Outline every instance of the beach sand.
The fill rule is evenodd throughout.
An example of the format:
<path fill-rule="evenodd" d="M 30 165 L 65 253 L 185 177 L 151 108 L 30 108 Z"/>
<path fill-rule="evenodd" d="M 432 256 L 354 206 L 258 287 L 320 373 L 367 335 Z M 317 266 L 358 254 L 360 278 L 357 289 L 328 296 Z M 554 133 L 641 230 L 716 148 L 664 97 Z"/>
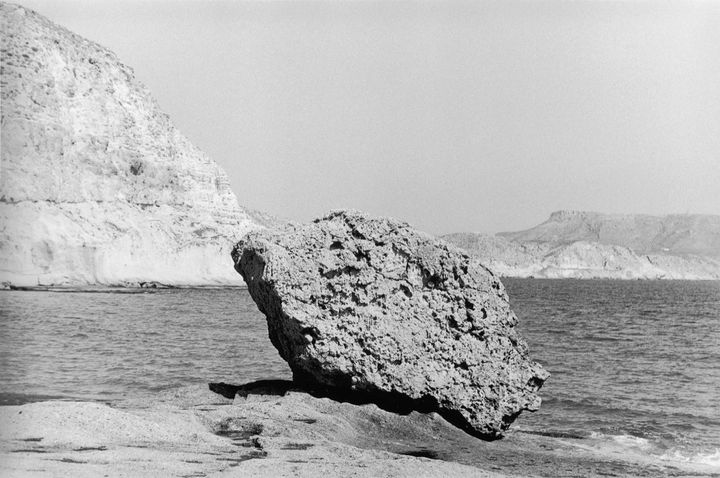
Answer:
<path fill-rule="evenodd" d="M 671 477 L 720 476 L 713 470 L 671 467 L 646 454 L 633 454 L 627 446 L 619 444 L 613 448 L 593 446 L 593 440 L 561 434 L 546 434 L 513 426 L 502 440 L 484 441 L 469 435 L 434 413 L 397 414 L 383 410 L 372 404 L 354 404 L 311 395 L 281 380 L 272 385 L 246 389 L 230 400 L 214 393 L 201 384 L 158 393 L 156 397 L 128 399 L 112 403 L 55 400 L 0 407 L 0 477 L 50 476 L 69 477 L 123 476 L 134 477 L 154 476 L 197 477 L 227 476 L 260 477 L 405 477 L 612 476 Z"/>
<path fill-rule="evenodd" d="M 432 441 L 432 428 L 427 423 L 453 428 L 437 415 L 397 415 L 381 410 L 374 405 L 353 405 L 311 396 L 303 392 L 290 392 L 283 396 L 255 394 L 229 401 L 209 391 L 195 390 L 191 393 L 164 397 L 158 402 L 141 401 L 127 402 L 117 406 L 94 402 L 50 401 L 0 407 L 0 475 L 6 477 L 33 476 L 86 477 L 109 476 L 167 476 L 190 477 L 234 476 L 283 477 L 322 476 L 415 477 L 431 476 L 486 477 L 506 476 L 457 463 L 424 457 L 436 453 L 426 445 Z"/>

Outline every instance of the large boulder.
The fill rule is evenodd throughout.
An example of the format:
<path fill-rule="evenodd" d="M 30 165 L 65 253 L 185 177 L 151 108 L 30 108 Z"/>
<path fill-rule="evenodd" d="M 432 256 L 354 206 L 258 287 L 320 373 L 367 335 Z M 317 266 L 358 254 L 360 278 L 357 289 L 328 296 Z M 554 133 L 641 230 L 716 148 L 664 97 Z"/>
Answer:
<path fill-rule="evenodd" d="M 370 217 L 354 211 L 337 211 L 306 225 L 290 225 L 283 229 L 251 232 L 238 243 L 232 253 L 236 268 L 246 281 L 252 298 L 267 317 L 270 339 L 290 366 L 297 382 L 336 391 L 373 397 L 382 405 L 405 404 L 422 411 L 437 411 L 449 421 L 471 433 L 486 438 L 498 438 L 523 410 L 537 410 L 541 401 L 536 393 L 549 374 L 538 364 L 529 360 L 527 346 L 514 328 L 518 320 L 508 305 L 508 297 L 498 277 L 464 252 L 396 220 Z"/>

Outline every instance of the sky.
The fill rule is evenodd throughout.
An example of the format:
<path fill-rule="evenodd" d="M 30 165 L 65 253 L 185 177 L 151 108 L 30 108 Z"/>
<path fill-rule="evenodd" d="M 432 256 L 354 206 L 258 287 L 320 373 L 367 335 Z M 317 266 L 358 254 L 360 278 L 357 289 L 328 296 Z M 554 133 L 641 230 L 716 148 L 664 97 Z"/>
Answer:
<path fill-rule="evenodd" d="M 335 208 L 356 208 L 377 215 L 398 217 L 432 234 L 468 231 L 493 232 L 525 229 L 544 221 L 553 210 L 570 209 L 618 213 L 720 213 L 720 2 L 563 0 L 446 2 L 360 1 L 318 2 L 187 0 L 17 0 L 21 4 L 114 51 L 150 90 L 178 128 L 225 169 L 241 205 L 304 222 Z"/>

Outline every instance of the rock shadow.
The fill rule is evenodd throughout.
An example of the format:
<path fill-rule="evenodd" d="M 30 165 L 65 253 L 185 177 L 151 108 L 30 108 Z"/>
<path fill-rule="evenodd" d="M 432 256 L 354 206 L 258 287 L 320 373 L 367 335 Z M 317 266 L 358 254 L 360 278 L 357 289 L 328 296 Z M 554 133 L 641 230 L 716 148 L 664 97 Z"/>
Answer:
<path fill-rule="evenodd" d="M 291 389 L 295 387 L 294 383 L 288 380 L 273 379 L 269 380 L 259 380 L 240 385 L 228 384 L 223 382 L 215 383 L 209 383 L 209 389 L 215 393 L 229 399 L 234 399 L 237 394 L 244 398 L 250 395 L 266 395 L 283 396 Z"/>
<path fill-rule="evenodd" d="M 249 395 L 266 395 L 283 396 L 289 391 L 304 392 L 316 398 L 328 398 L 337 402 L 358 405 L 374 404 L 384 411 L 401 415 L 408 415 L 414 411 L 422 413 L 436 412 L 448 422 L 471 436 L 487 441 L 498 440 L 501 436 L 494 434 L 482 434 L 471 428 L 459 412 L 452 410 L 443 409 L 433 397 L 427 396 L 418 399 L 414 399 L 397 392 L 349 390 L 316 385 L 296 377 L 294 381 L 277 379 L 254 381 L 239 385 L 228 384 L 223 382 L 215 383 L 209 383 L 210 390 L 232 400 L 238 395 L 245 398 Z"/>

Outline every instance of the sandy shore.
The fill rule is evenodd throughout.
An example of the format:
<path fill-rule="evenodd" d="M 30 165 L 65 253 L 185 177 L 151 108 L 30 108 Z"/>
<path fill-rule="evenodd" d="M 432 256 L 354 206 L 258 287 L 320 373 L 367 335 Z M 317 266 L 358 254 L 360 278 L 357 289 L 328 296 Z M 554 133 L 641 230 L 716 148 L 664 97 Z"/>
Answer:
<path fill-rule="evenodd" d="M 487 442 L 468 435 L 434 413 L 401 415 L 383 410 L 372 404 L 354 404 L 316 397 L 292 387 L 289 382 L 273 381 L 274 385 L 254 386 L 229 400 L 199 385 L 162 393 L 151 399 L 128 400 L 111 405 L 97 402 L 49 401 L 0 407 L 0 476 L 117 477 L 202 477 L 225 476 L 262 477 L 445 477 L 571 476 L 716 477 L 720 475 L 711 468 L 664 463 L 646 454 L 634 454 L 623 443 L 599 446 L 593 439 L 525 430 L 516 423 L 502 440 Z"/>
<path fill-rule="evenodd" d="M 232 401 L 198 389 L 195 394 L 173 397 L 154 403 L 138 401 L 117 407 L 91 402 L 51 401 L 0 407 L 0 475 L 5 477 L 46 476 L 88 477 L 107 476 L 166 476 L 189 477 L 234 476 L 282 477 L 324 476 L 410 477 L 435 476 L 483 477 L 505 476 L 475 467 L 426 457 L 437 453 L 421 444 L 433 442 L 432 429 L 438 426 L 455 431 L 438 416 L 414 414 L 402 416 L 386 412 L 373 405 L 354 405 L 316 398 L 302 392 L 290 392 L 283 396 L 272 394 L 252 394 Z"/>

